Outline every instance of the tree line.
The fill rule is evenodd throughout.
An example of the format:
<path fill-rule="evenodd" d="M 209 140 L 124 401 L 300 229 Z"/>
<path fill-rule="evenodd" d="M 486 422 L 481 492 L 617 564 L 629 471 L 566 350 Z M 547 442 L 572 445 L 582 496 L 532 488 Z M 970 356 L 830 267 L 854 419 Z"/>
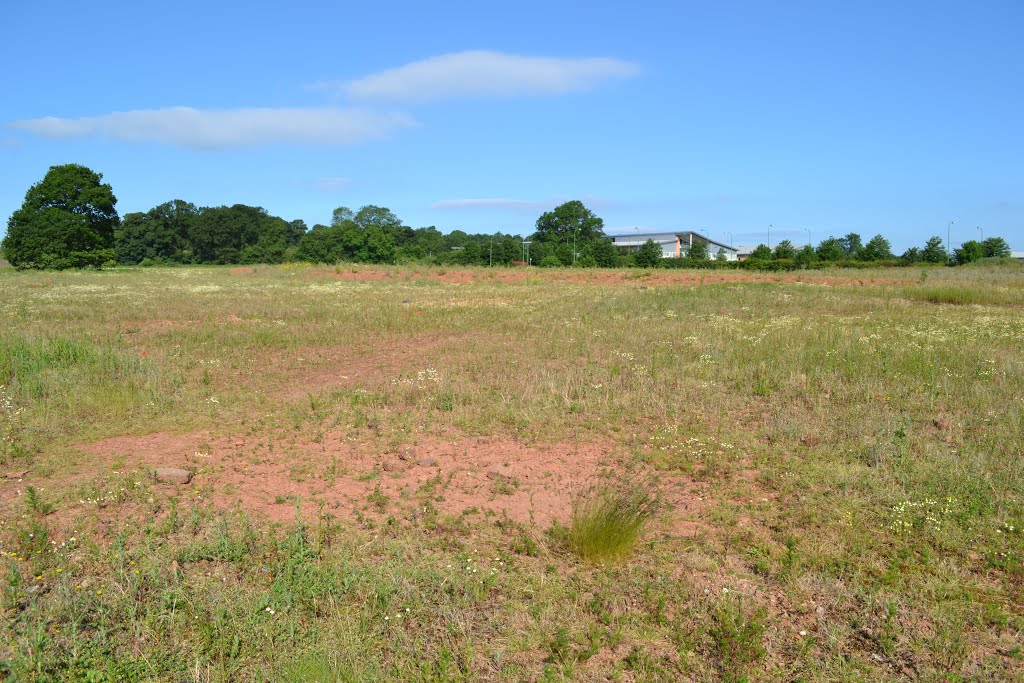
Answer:
<path fill-rule="evenodd" d="M 423 262 L 458 265 L 508 265 L 528 263 L 545 267 L 738 267 L 776 270 L 837 265 L 934 263 L 962 264 L 988 257 L 1010 256 L 1009 245 L 1000 237 L 966 242 L 949 255 L 940 237 L 933 237 L 921 248 L 911 248 L 897 259 L 885 237 L 878 234 L 865 244 L 857 233 L 824 239 L 816 248 L 809 245 L 797 249 L 786 239 L 773 249 L 760 244 L 742 264 L 726 260 L 724 252 L 709 253 L 707 244 L 697 241 L 679 258 L 662 258 L 661 246 L 651 240 L 632 251 L 620 249 L 605 235 L 603 220 L 579 201 L 569 201 L 541 215 L 536 221 L 534 233 L 527 238 L 506 234 L 470 234 L 457 229 L 445 235 L 434 226 L 415 228 L 407 226 L 389 209 L 369 204 L 355 211 L 346 207 L 335 208 L 329 225 L 315 225 L 309 230 L 303 221 L 272 216 L 263 208 L 244 205 L 201 207 L 177 198 L 146 211 L 117 216 L 114 192 L 98 173 L 78 164 L 52 166 L 44 178 L 29 189 L 22 205 L 10 218 L 2 246 L 5 257 L 17 268 L 59 269 L 119 265 L 201 264 L 270 264 L 298 261 L 317 263 L 396 263 Z"/>

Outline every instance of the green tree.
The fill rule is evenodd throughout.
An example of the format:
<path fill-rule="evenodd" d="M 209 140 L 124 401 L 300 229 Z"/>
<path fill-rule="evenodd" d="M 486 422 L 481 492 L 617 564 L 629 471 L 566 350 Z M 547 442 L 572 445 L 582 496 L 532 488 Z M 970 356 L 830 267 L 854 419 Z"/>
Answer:
<path fill-rule="evenodd" d="M 554 209 L 541 215 L 536 222 L 536 232 L 534 239 L 539 241 L 572 244 L 575 235 L 577 246 L 604 236 L 602 219 L 598 217 L 581 202 L 576 199 L 562 204 Z"/>
<path fill-rule="evenodd" d="M 809 243 L 795 253 L 794 260 L 797 266 L 801 268 L 808 268 L 818 261 L 818 257 L 813 247 Z"/>
<path fill-rule="evenodd" d="M 591 242 L 589 250 L 591 255 L 595 261 L 597 266 L 604 268 L 615 268 L 618 264 L 619 250 L 610 238 L 599 237 Z"/>
<path fill-rule="evenodd" d="M 912 264 L 920 262 L 924 260 L 922 256 L 922 250 L 917 247 L 911 247 L 904 252 L 900 257 L 900 261 L 905 264 Z"/>
<path fill-rule="evenodd" d="M 125 264 L 137 264 L 145 260 L 160 262 L 185 263 L 192 261 L 192 253 L 189 238 L 192 222 L 198 214 L 198 210 L 192 203 L 177 199 L 157 206 L 145 213 L 133 213 L 124 215 L 119 228 L 115 233 L 115 243 L 116 261 Z"/>
<path fill-rule="evenodd" d="M 636 264 L 641 267 L 655 267 L 660 263 L 663 253 L 662 247 L 654 241 L 649 239 L 642 245 L 636 253 Z"/>
<path fill-rule="evenodd" d="M 342 230 L 337 226 L 315 225 L 312 229 L 305 233 L 298 243 L 297 256 L 300 260 L 316 263 L 335 263 L 341 260 L 344 255 L 342 240 Z"/>
<path fill-rule="evenodd" d="M 985 257 L 984 247 L 982 243 L 974 240 L 970 240 L 962 244 L 962 246 L 954 251 L 953 261 L 958 265 L 962 265 L 974 262 Z"/>
<path fill-rule="evenodd" d="M 395 243 L 392 235 L 387 232 L 384 227 L 374 224 L 370 224 L 365 231 L 367 260 L 372 263 L 391 263 L 394 261 L 395 249 Z"/>
<path fill-rule="evenodd" d="M 709 259 L 708 247 L 707 243 L 701 240 L 694 240 L 686 252 L 686 259 L 693 261 L 705 261 Z"/>
<path fill-rule="evenodd" d="M 860 235 L 856 233 L 850 233 L 844 237 L 839 239 L 839 243 L 843 251 L 844 257 L 848 259 L 859 259 L 862 248 L 862 240 Z"/>
<path fill-rule="evenodd" d="M 844 258 L 845 252 L 842 240 L 833 237 L 829 237 L 820 243 L 816 249 L 817 256 L 821 261 L 830 262 L 834 262 Z"/>
<path fill-rule="evenodd" d="M 1007 242 L 1002 237 L 991 237 L 985 239 L 982 243 L 983 252 L 985 257 L 997 257 L 1002 258 L 1009 257 L 1012 252 Z"/>
<path fill-rule="evenodd" d="M 332 215 L 331 226 L 337 226 L 347 221 L 352 221 L 356 215 L 354 213 L 350 208 L 342 206 L 343 207 L 338 207 L 333 210 Z"/>
<path fill-rule="evenodd" d="M 778 243 L 774 251 L 773 256 L 776 259 L 793 259 L 796 254 L 796 250 L 790 240 L 783 240 Z"/>
<path fill-rule="evenodd" d="M 372 226 L 376 226 L 387 232 L 395 232 L 399 231 L 403 228 L 401 220 L 390 210 L 386 208 L 373 205 L 366 205 L 361 208 L 351 220 L 361 228 L 365 230 Z"/>
<path fill-rule="evenodd" d="M 17 268 L 53 268 L 57 269 L 98 266 L 114 259 L 114 233 L 120 222 L 115 207 L 117 201 L 109 184 L 100 183 L 103 176 L 78 163 L 51 167 L 43 179 L 28 190 L 22 205 L 9 219 L 7 234 L 3 241 L 3 249 L 8 261 Z"/>
<path fill-rule="evenodd" d="M 768 261 L 772 259 L 773 255 L 772 250 L 767 246 L 763 244 L 759 244 L 752 252 L 748 258 L 751 261 Z"/>
<path fill-rule="evenodd" d="M 921 260 L 930 263 L 945 263 L 949 260 L 949 256 L 944 245 L 941 237 L 935 236 L 928 240 L 924 248 L 921 252 Z"/>
<path fill-rule="evenodd" d="M 288 230 L 287 241 L 289 246 L 297 245 L 301 238 L 308 230 L 307 226 L 303 220 L 297 219 L 288 223 Z"/>
<path fill-rule="evenodd" d="M 858 259 L 865 261 L 880 261 L 893 259 L 891 246 L 888 240 L 879 234 L 872 238 L 861 250 Z"/>

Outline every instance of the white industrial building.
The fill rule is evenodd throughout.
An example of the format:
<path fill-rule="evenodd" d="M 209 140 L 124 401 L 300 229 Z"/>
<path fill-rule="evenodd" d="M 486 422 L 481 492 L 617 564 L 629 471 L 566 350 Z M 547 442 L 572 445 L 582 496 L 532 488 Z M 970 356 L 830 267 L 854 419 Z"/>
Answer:
<path fill-rule="evenodd" d="M 728 245 L 718 242 L 698 233 L 691 231 L 653 232 L 642 232 L 638 230 L 632 233 L 610 236 L 615 246 L 621 248 L 631 250 L 637 250 L 650 239 L 661 246 L 663 257 L 668 258 L 685 256 L 690 247 L 696 242 L 706 242 L 709 259 L 715 259 L 719 253 L 723 253 L 726 260 L 733 261 L 737 260 L 738 250 Z"/>

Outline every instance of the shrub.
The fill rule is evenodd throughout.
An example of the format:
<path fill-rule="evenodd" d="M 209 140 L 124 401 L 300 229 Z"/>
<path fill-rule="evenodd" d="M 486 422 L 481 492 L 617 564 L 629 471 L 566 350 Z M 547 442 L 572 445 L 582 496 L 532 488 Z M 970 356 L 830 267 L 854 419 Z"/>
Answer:
<path fill-rule="evenodd" d="M 621 559 L 632 551 L 648 525 L 661 510 L 662 505 L 653 482 L 649 480 L 627 477 L 616 481 L 605 481 L 593 484 L 584 490 L 573 502 L 572 520 L 567 536 L 569 547 L 584 560 L 595 561 Z"/>

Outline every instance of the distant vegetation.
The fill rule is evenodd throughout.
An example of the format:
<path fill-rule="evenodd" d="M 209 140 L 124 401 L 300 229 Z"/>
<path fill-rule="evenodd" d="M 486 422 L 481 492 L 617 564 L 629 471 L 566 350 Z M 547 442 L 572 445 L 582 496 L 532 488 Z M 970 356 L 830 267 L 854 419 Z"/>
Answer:
<path fill-rule="evenodd" d="M 42 181 L 30 187 L 22 207 L 10 217 L 2 253 L 17 268 L 56 269 L 128 265 L 219 264 L 270 264 L 299 261 L 317 263 L 398 263 L 421 262 L 446 265 L 504 266 L 527 263 L 548 267 L 642 267 L 743 268 L 757 270 L 790 270 L 840 266 L 941 264 L 960 265 L 985 259 L 1010 257 L 1010 247 L 1002 237 L 966 242 L 949 254 L 940 237 L 930 238 L 923 248 L 913 247 L 897 258 L 886 238 L 878 234 L 865 244 L 856 232 L 797 249 L 786 239 L 772 249 L 762 243 L 744 262 L 726 261 L 723 253 L 709 254 L 706 244 L 696 243 L 680 258 L 662 258 L 660 246 L 651 240 L 634 251 L 622 251 L 605 235 L 603 221 L 580 201 L 569 201 L 540 216 L 530 238 L 504 234 L 471 234 L 458 230 L 443 235 L 435 226 L 411 228 L 387 208 L 368 204 L 357 211 L 344 207 L 335 208 L 329 225 L 314 225 L 310 230 L 304 221 L 271 216 L 264 208 L 244 205 L 201 207 L 177 198 L 147 211 L 118 215 L 112 187 L 101 182 L 103 176 L 79 164 L 52 166 Z"/>

